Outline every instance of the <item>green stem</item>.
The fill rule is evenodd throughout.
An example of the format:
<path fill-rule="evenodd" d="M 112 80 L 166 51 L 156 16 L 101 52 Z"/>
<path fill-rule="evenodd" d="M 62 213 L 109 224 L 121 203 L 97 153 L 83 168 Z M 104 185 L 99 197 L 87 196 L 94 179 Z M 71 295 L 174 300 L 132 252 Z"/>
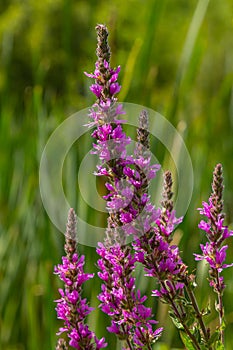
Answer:
<path fill-rule="evenodd" d="M 191 340 L 193 344 L 197 350 L 201 350 L 201 348 L 198 343 L 196 338 L 195 337 L 190 331 L 187 325 L 185 324 L 184 319 L 180 313 L 174 301 L 175 300 L 170 297 L 169 292 L 167 296 L 168 301 L 180 323 L 181 323 L 184 328 L 184 330 Z M 162 282 L 164 281 L 160 281 L 160 285 L 161 284 L 163 288 L 167 289 L 165 283 Z"/>
<path fill-rule="evenodd" d="M 189 285 L 188 281 L 185 281 L 186 289 L 191 302 L 197 319 L 202 331 L 204 339 L 207 345 L 209 341 L 209 335 L 207 331 L 206 327 L 203 320 L 203 316 L 199 309 L 195 296 Z M 209 347 L 209 350 L 212 350 L 212 347 Z"/>
<path fill-rule="evenodd" d="M 125 340 L 130 350 L 133 350 L 133 348 L 130 342 L 129 338 L 128 338 Z M 125 328 L 123 324 L 121 327 L 122 327 L 123 333 L 127 334 L 126 333 Z"/>
<path fill-rule="evenodd" d="M 133 348 L 128 338 L 127 341 L 126 341 L 128 346 L 130 350 L 133 350 Z"/>
<path fill-rule="evenodd" d="M 222 294 L 221 288 L 219 292 L 218 290 L 218 309 L 219 317 L 220 335 L 220 340 L 224 346 L 224 331 L 223 326 L 224 314 L 224 310 Z M 217 272 L 217 285 L 220 286 L 221 284 L 219 278 L 219 272 Z"/>
<path fill-rule="evenodd" d="M 148 350 L 153 350 L 149 343 L 146 345 Z M 145 340 L 145 338 L 140 328 L 139 329 L 140 334 L 144 337 Z"/>

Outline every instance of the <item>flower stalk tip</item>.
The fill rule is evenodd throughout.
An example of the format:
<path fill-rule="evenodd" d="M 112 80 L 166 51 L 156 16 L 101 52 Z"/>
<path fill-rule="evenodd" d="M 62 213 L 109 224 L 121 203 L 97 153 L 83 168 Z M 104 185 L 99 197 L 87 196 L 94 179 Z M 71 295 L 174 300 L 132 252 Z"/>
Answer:
<path fill-rule="evenodd" d="M 139 117 L 139 128 L 137 128 L 137 139 L 138 143 L 142 145 L 146 150 L 149 150 L 150 145 L 149 144 L 149 133 L 148 128 L 149 130 L 149 124 L 148 113 L 146 110 L 142 110 Z"/>
<path fill-rule="evenodd" d="M 109 34 L 107 28 L 104 24 L 97 24 L 95 28 L 97 33 L 97 46 L 96 53 L 98 61 L 99 69 L 102 74 L 104 74 L 106 70 L 106 63 L 110 64 L 110 60 L 111 54 L 110 48 L 108 44 L 108 36 Z"/>
<path fill-rule="evenodd" d="M 68 215 L 68 218 L 66 227 L 66 231 L 65 235 L 66 237 L 65 244 L 64 248 L 66 253 L 69 260 L 73 260 L 72 259 L 73 254 L 76 252 L 76 248 L 77 242 L 76 244 L 77 225 L 77 217 L 73 208 L 70 208 Z"/>
<path fill-rule="evenodd" d="M 217 164 L 215 168 L 213 173 L 212 192 L 212 198 L 214 213 L 215 216 L 220 215 L 221 215 L 222 219 L 225 216 L 223 212 L 223 192 L 224 188 L 223 181 L 223 169 L 221 164 Z"/>
<path fill-rule="evenodd" d="M 162 207 L 167 211 L 167 210 L 171 213 L 173 209 L 173 203 L 172 196 L 173 198 L 172 185 L 173 185 L 172 176 L 170 171 L 166 171 L 164 174 L 164 182 L 163 191 L 162 195 L 163 199 L 161 203 Z"/>

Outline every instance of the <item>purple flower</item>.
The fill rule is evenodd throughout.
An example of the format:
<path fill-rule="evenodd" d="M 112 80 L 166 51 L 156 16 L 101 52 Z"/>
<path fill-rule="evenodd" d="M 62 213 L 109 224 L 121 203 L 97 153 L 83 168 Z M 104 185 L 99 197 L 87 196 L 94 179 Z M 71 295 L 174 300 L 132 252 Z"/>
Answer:
<path fill-rule="evenodd" d="M 90 90 L 99 98 L 100 98 L 102 90 L 103 90 L 103 87 L 97 84 L 94 84 L 90 86 Z"/>
<path fill-rule="evenodd" d="M 202 203 L 203 207 L 202 208 L 198 208 L 198 209 L 200 212 L 200 214 L 206 216 L 209 220 L 211 217 L 211 211 L 213 208 L 213 206 L 211 198 L 210 197 L 210 201 L 209 204 L 204 201 Z"/>
<path fill-rule="evenodd" d="M 199 228 L 205 231 L 206 231 L 206 233 L 210 234 L 211 232 L 211 224 L 206 222 L 207 221 L 201 220 L 198 226 Z"/>
<path fill-rule="evenodd" d="M 221 273 L 223 269 L 233 266 L 233 262 L 232 264 L 224 264 L 224 262 L 226 258 L 226 251 L 228 247 L 228 245 L 223 246 L 220 248 L 216 249 L 215 243 L 211 242 L 212 243 L 207 242 L 205 245 L 201 244 L 200 246 L 202 251 L 202 255 L 198 254 L 194 254 L 195 258 L 196 261 L 205 260 L 210 265 L 211 269 L 217 270 L 220 274 Z"/>
<path fill-rule="evenodd" d="M 133 215 L 131 213 L 127 212 L 122 212 L 120 215 L 120 219 L 122 223 L 130 223 L 132 221 L 133 217 Z"/>
<path fill-rule="evenodd" d="M 110 95 L 113 95 L 119 92 L 121 88 L 121 86 L 117 83 L 112 83 L 110 86 Z M 116 73 L 114 79 L 116 80 L 117 78 Z"/>

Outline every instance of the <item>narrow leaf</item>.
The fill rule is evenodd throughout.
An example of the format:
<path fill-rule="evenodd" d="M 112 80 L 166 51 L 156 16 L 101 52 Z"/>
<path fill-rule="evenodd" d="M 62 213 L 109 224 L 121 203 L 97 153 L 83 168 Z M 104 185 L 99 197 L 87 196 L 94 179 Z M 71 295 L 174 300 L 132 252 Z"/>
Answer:
<path fill-rule="evenodd" d="M 180 336 L 183 343 L 185 345 L 185 349 L 188 350 L 196 350 L 196 349 L 193 344 L 189 337 L 185 332 L 181 331 L 180 332 Z"/>

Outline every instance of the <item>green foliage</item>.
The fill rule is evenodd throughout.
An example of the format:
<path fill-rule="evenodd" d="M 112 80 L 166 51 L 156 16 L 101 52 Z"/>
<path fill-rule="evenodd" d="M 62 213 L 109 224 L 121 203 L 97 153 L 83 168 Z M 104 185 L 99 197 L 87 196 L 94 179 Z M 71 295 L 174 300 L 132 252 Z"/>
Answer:
<path fill-rule="evenodd" d="M 109 28 L 113 65 L 122 65 L 121 80 L 123 87 L 119 100 L 145 105 L 164 114 L 183 136 L 192 159 L 195 179 L 193 197 L 184 222 L 179 228 L 183 258 L 193 269 L 195 265 L 192 253 L 198 249 L 201 238 L 197 225 L 199 218 L 196 208 L 209 197 L 212 172 L 215 164 L 219 162 L 223 164 L 225 180 L 225 206 L 228 224 L 233 222 L 233 198 L 232 194 L 233 172 L 232 158 L 233 150 L 233 106 L 232 91 L 233 69 L 232 28 L 232 1 L 172 0 L 87 1 L 83 0 L 5 0 L 0 2 L 0 150 L 0 285 L 0 348 L 7 350 L 27 350 L 54 349 L 60 322 L 56 320 L 53 300 L 57 298 L 58 280 L 53 274 L 53 266 L 58 263 L 63 252 L 64 237 L 54 227 L 44 211 L 39 192 L 38 173 L 40 158 L 48 137 L 63 120 L 72 113 L 93 104 L 93 99 L 88 88 L 88 79 L 83 75 L 83 71 L 94 71 L 96 38 L 94 28 L 97 22 L 106 23 Z M 91 141 L 88 136 L 80 146 L 74 145 L 64 166 L 64 186 L 71 205 L 77 208 L 82 218 L 100 222 L 99 213 L 85 204 L 78 189 L 78 169 L 83 157 L 90 148 Z M 155 344 L 155 349 L 182 348 L 182 342 L 167 316 L 167 309 L 162 307 L 149 297 L 149 302 L 154 303 L 154 313 L 166 330 L 159 346 Z M 224 276 L 227 286 L 224 298 L 226 309 L 226 349 L 233 349 L 233 294 L 232 270 L 228 269 Z M 197 266 L 197 300 L 204 309 L 208 303 L 214 306 L 214 298 L 206 280 L 205 270 L 201 264 Z M 116 348 L 116 339 L 105 330 L 110 321 L 97 309 L 90 318 L 91 327 L 97 330 L 98 336 L 106 336 L 112 349 Z M 155 142 L 152 150 L 165 169 L 169 168 L 176 173 L 163 145 Z M 97 257 L 93 248 L 79 247 L 85 253 L 89 272 L 94 272 Z M 97 277 L 85 292 L 93 305 L 98 306 L 96 296 L 99 290 L 99 282 Z M 141 277 L 139 284 L 148 295 L 154 287 L 148 279 Z M 206 315 L 211 329 L 217 325 L 216 315 Z M 233 261 L 233 249 L 229 249 L 228 263 Z M 191 348 L 181 332 L 187 349 Z M 89 190 L 87 185 L 82 191 Z"/>
<path fill-rule="evenodd" d="M 224 350 L 224 346 L 221 342 L 218 342 L 217 346 L 216 344 L 216 350 Z"/>
<path fill-rule="evenodd" d="M 195 350 L 195 348 L 192 343 L 190 339 L 185 332 L 180 331 L 180 335 L 184 345 L 186 346 L 184 347 L 188 350 Z"/>

